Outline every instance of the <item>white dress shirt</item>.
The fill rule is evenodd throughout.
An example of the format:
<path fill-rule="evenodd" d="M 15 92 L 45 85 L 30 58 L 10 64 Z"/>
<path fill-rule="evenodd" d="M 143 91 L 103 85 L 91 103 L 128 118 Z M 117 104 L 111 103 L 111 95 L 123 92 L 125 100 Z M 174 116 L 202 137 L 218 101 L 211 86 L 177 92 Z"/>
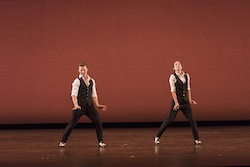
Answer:
<path fill-rule="evenodd" d="M 76 96 L 77 98 L 78 94 L 80 85 L 80 80 L 78 79 L 81 78 L 83 76 L 79 75 L 79 78 L 78 78 L 76 78 L 72 84 L 72 87 L 71 96 Z M 92 92 L 92 98 L 97 97 L 97 93 L 96 88 L 95 80 L 89 76 L 88 75 L 88 80 L 87 84 L 83 78 L 83 80 L 87 86 L 89 85 L 89 81 L 91 80 L 93 81 Z"/>
<path fill-rule="evenodd" d="M 171 74 L 170 79 L 169 77 L 169 82 L 171 90 L 171 92 L 176 92 L 176 89 L 175 84 L 177 80 L 175 76 L 173 75 L 175 74 Z M 182 75 L 175 72 L 178 77 L 179 77 L 183 84 L 187 83 L 186 82 L 186 79 L 184 75 L 185 74 L 183 71 Z M 190 85 L 190 77 L 188 73 L 187 74 L 186 72 L 188 81 L 187 90 L 191 90 Z"/>

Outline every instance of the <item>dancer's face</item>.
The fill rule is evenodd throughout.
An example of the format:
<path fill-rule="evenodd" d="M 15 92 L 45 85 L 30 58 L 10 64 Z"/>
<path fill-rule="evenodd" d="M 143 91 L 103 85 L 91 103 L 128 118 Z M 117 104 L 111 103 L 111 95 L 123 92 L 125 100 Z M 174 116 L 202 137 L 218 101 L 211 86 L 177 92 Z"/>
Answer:
<path fill-rule="evenodd" d="M 79 72 L 81 75 L 82 76 L 87 76 L 88 68 L 85 66 L 81 67 L 83 66 L 79 66 Z"/>
<path fill-rule="evenodd" d="M 173 69 L 178 72 L 181 72 L 182 68 L 182 66 L 180 62 L 178 61 L 177 60 L 174 64 L 174 65 Z"/>

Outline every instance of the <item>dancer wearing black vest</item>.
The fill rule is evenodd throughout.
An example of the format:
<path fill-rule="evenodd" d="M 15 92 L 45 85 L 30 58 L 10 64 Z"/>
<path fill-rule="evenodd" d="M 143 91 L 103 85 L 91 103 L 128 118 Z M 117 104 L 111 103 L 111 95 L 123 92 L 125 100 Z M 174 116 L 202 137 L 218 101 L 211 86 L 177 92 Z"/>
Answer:
<path fill-rule="evenodd" d="M 87 73 L 88 71 L 88 67 L 86 63 L 80 63 L 79 66 L 79 78 L 75 79 L 72 85 L 72 94 L 71 92 L 72 99 L 74 106 L 72 114 L 72 117 L 70 122 L 65 129 L 61 142 L 59 143 L 59 147 L 64 147 L 66 146 L 66 142 L 73 129 L 76 125 L 81 116 L 84 114 L 91 119 L 91 121 L 95 124 L 97 136 L 99 144 L 99 147 L 104 147 L 107 145 L 103 142 L 102 129 L 102 123 L 101 123 L 99 115 L 95 108 L 93 104 L 94 103 L 98 109 L 102 109 L 104 112 L 107 108 L 108 107 L 105 105 L 100 105 L 98 101 L 98 97 L 97 96 L 95 83 L 94 79 L 90 77 Z"/>
<path fill-rule="evenodd" d="M 162 124 L 155 138 L 155 144 L 160 144 L 160 138 L 163 133 L 165 130 L 175 118 L 179 110 L 181 110 L 186 118 L 187 118 L 191 126 L 193 134 L 195 144 L 201 144 L 202 142 L 200 141 L 198 136 L 197 125 L 193 117 L 192 109 L 190 104 L 198 104 L 193 100 L 191 99 L 190 78 L 188 74 L 183 72 L 181 63 L 178 61 L 176 61 L 173 66 L 174 72 L 170 77 L 169 80 L 173 100 L 170 109 L 169 114 L 167 118 Z"/>

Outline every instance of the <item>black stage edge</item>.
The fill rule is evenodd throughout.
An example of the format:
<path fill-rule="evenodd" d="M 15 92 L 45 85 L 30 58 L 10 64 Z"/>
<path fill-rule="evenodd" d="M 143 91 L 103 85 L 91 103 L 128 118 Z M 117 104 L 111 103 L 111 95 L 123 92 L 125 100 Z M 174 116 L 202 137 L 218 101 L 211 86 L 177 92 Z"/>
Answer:
<path fill-rule="evenodd" d="M 0 123 L 0 129 L 46 129 L 65 128 L 67 125 L 67 123 L 62 123 L 60 124 L 3 124 L 1 125 Z M 135 128 L 154 127 L 161 127 L 159 126 L 163 123 L 161 122 L 139 122 L 137 123 L 103 123 L 103 128 Z M 250 121 L 197 121 L 197 125 L 200 126 L 243 126 L 250 125 Z M 189 123 L 187 122 L 172 122 L 170 125 L 170 127 L 178 127 L 189 126 Z M 95 126 L 91 123 L 78 123 L 76 127 L 77 128 L 92 128 Z"/>

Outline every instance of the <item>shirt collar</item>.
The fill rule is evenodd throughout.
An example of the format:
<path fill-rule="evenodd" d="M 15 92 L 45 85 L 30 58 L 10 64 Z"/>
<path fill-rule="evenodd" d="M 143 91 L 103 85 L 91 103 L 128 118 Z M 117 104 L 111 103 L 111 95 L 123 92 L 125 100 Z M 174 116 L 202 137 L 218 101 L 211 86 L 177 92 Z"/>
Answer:
<path fill-rule="evenodd" d="M 89 75 L 87 75 L 88 82 L 89 80 L 90 82 L 90 78 L 91 79 Z M 79 78 L 82 78 L 81 74 L 79 74 Z"/>
<path fill-rule="evenodd" d="M 183 70 L 182 73 L 183 71 L 182 75 L 177 73 L 178 72 L 175 72 L 177 76 L 178 76 L 182 77 L 185 73 Z"/>

